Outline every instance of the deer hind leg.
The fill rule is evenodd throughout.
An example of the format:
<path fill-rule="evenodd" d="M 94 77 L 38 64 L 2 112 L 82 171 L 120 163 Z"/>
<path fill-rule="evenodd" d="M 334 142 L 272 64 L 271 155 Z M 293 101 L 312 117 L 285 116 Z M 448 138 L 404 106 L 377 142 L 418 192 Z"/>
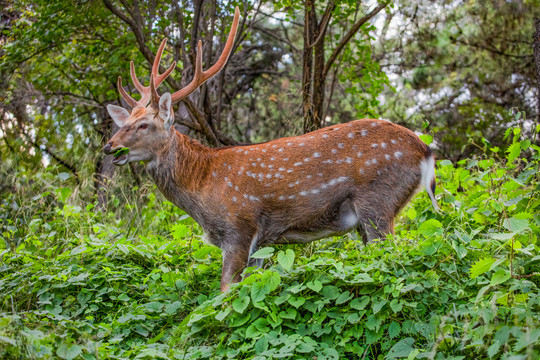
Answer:
<path fill-rule="evenodd" d="M 223 249 L 223 260 L 221 282 L 221 291 L 227 291 L 232 283 L 240 282 L 242 279 L 242 273 L 248 262 L 248 251 L 247 251 L 239 246 L 232 247 L 234 248 Z"/>
<path fill-rule="evenodd" d="M 388 234 L 394 234 L 393 218 L 388 219 L 377 217 L 364 217 L 361 221 L 356 230 L 362 235 L 362 237 L 364 244 L 368 244 L 377 240 L 384 240 Z"/>

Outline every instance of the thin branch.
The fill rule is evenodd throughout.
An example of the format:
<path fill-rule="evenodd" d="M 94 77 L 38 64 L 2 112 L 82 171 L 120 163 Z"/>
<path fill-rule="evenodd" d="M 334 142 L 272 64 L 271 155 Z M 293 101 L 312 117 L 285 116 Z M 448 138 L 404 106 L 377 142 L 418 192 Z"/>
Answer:
<path fill-rule="evenodd" d="M 384 2 L 378 6 L 362 18 L 355 24 L 353 26 L 340 42 L 334 50 L 325 65 L 323 71 L 323 77 L 326 77 L 330 68 L 341 52 L 351 39 L 357 33 L 361 26 L 377 14 L 389 4 L 388 2 Z"/>

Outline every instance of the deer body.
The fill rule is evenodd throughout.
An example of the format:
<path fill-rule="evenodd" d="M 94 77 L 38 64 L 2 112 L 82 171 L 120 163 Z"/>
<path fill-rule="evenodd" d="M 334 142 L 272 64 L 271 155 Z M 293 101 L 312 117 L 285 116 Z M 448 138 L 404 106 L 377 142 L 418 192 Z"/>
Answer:
<path fill-rule="evenodd" d="M 120 128 L 104 148 L 107 154 L 121 148 L 129 148 L 129 154 L 117 155 L 113 161 L 117 166 L 132 161 L 144 161 L 150 174 L 164 196 L 191 216 L 203 229 L 209 242 L 223 250 L 223 262 L 221 289 L 226 290 L 231 282 L 239 281 L 242 270 L 249 265 L 258 265 L 249 258 L 260 247 L 276 243 L 304 243 L 357 229 L 366 243 L 393 233 L 393 220 L 399 211 L 421 187 L 425 186 L 435 208 L 434 187 L 434 160 L 430 149 L 409 129 L 381 120 L 360 120 L 325 128 L 300 136 L 279 139 L 255 145 L 211 149 L 177 132 L 172 125 L 175 118 L 171 104 L 186 96 L 223 67 L 231 50 L 238 19 L 237 11 L 229 39 L 219 61 L 206 72 L 202 72 L 199 46 L 195 78 L 187 87 L 173 94 L 158 95 L 155 89 L 175 67 L 171 66 L 162 76 L 157 71 L 165 40 L 161 45 L 154 63 L 149 87 L 143 87 L 136 78 L 133 65 L 130 69 L 134 84 L 143 96 L 138 102 L 126 94 L 118 81 L 120 92 L 133 109 L 130 113 L 124 109 L 113 105 L 108 106 L 109 113 Z"/>

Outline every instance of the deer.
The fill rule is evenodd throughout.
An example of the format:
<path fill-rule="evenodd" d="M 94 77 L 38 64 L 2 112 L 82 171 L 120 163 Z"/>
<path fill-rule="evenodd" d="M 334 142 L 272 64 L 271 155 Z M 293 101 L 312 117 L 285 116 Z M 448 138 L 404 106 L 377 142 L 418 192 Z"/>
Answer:
<path fill-rule="evenodd" d="M 305 244 L 321 238 L 342 235 L 356 229 L 365 244 L 385 238 L 387 234 L 394 234 L 394 220 L 399 212 L 421 188 L 425 188 L 435 209 L 439 209 L 435 196 L 435 162 L 432 150 L 411 130 L 384 120 L 366 119 L 330 126 L 298 136 L 281 138 L 258 144 L 210 148 L 175 130 L 173 105 L 186 97 L 223 69 L 232 51 L 239 20 L 239 11 L 236 7 L 232 26 L 222 52 L 215 64 L 206 71 L 202 69 L 202 42 L 198 42 L 193 79 L 187 86 L 173 93 L 158 94 L 157 89 L 176 67 L 175 61 L 163 74 L 159 74 L 159 65 L 167 39 L 163 40 L 156 54 L 151 71 L 149 85 L 144 87 L 137 78 L 132 60 L 130 64 L 130 76 L 141 97 L 138 102 L 123 89 L 121 77 L 116 81 L 119 92 L 132 111 L 109 103 L 107 110 L 119 129 L 103 148 L 104 154 L 115 154 L 113 163 L 118 166 L 141 160 L 163 196 L 186 212 L 202 227 L 207 241 L 222 250 L 221 291 L 227 291 L 233 283 L 241 281 L 245 267 L 262 266 L 261 261 L 250 257 L 257 249 L 274 244 Z M 125 148 L 129 149 L 128 154 L 117 151 Z"/>

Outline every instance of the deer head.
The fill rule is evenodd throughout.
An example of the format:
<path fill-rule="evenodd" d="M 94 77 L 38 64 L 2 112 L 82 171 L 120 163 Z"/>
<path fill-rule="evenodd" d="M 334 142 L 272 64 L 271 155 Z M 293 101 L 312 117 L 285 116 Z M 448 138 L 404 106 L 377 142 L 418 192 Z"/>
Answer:
<path fill-rule="evenodd" d="M 237 6 L 229 35 L 221 55 L 216 63 L 206 71 L 202 71 L 202 41 L 198 42 L 193 80 L 185 87 L 171 94 L 167 93 L 160 96 L 157 91 L 158 86 L 165 80 L 176 67 L 175 61 L 163 74 L 159 74 L 159 65 L 167 39 L 163 40 L 159 48 L 152 66 L 149 86 L 143 86 L 137 78 L 133 61 L 130 62 L 130 73 L 133 84 L 141 95 L 141 99 L 137 101 L 123 89 L 121 77 L 118 78 L 117 86 L 120 93 L 128 105 L 132 108 L 130 112 L 123 108 L 112 104 L 108 105 L 107 109 L 112 119 L 120 129 L 109 141 L 103 149 L 106 154 L 115 153 L 113 163 L 119 166 L 135 161 L 151 161 L 162 148 L 167 145 L 167 141 L 172 135 L 171 129 L 174 122 L 174 114 L 172 105 L 182 100 L 223 69 L 232 51 L 239 20 L 239 10 Z M 117 152 L 121 149 L 128 149 L 127 152 Z"/>

